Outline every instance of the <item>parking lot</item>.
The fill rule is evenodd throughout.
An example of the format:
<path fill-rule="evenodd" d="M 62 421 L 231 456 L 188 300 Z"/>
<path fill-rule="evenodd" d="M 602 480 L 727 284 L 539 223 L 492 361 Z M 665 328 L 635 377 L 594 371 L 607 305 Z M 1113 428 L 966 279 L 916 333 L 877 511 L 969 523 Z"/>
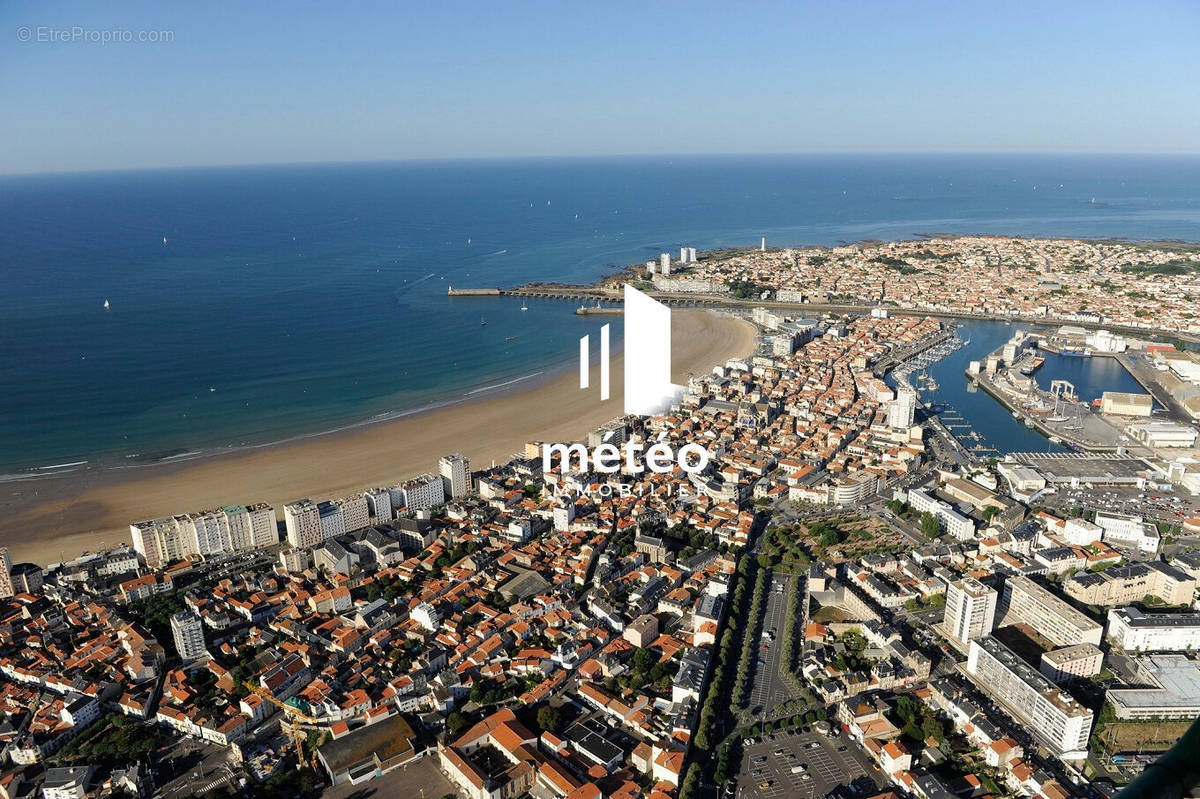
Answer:
<path fill-rule="evenodd" d="M 737 796 L 741 798 L 762 797 L 766 799 L 782 799 L 787 796 L 808 799 L 823 797 L 840 786 L 847 788 L 846 796 L 868 796 L 885 780 L 856 744 L 843 734 L 830 738 L 815 732 L 800 732 L 792 734 L 776 733 L 773 741 L 769 735 L 759 743 L 745 746 L 742 768 L 738 776 Z M 866 786 L 864 778 L 873 784 Z"/>
<path fill-rule="evenodd" d="M 761 717 L 770 719 L 773 709 L 796 697 L 790 683 L 783 675 L 780 661 L 781 641 L 786 632 L 782 629 L 786 615 L 787 588 L 791 580 L 796 579 L 791 575 L 775 574 L 767 590 L 766 606 L 759 640 L 756 645 L 757 654 L 754 667 L 749 702 L 750 709 L 759 708 Z M 775 630 L 774 639 L 765 637 L 771 630 Z"/>

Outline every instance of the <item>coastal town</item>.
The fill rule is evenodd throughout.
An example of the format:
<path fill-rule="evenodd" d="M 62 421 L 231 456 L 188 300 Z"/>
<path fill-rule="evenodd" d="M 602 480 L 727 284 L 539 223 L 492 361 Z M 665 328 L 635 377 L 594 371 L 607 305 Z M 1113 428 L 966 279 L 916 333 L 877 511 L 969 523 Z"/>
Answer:
<path fill-rule="evenodd" d="M 932 237 L 919 240 L 814 248 L 767 249 L 765 238 L 761 249 L 711 253 L 702 259 L 664 257 L 638 269 L 661 293 L 723 294 L 788 303 L 881 306 L 938 314 L 1099 324 L 1121 328 L 1200 334 L 1200 323 L 1195 314 L 1196 271 L 1200 253 L 1194 245 L 975 236 L 971 237 Z"/>
<path fill-rule="evenodd" d="M 903 797 L 1110 797 L 1182 735 L 1200 710 L 1200 448 L 1200 356 L 1187 347 L 1200 335 L 1200 250 L 1172 244 L 964 237 L 819 248 L 666 253 L 598 287 L 556 289 L 599 296 L 628 279 L 665 303 L 712 304 L 751 320 L 760 334 L 755 351 L 692 376 L 670 408 L 657 416 L 621 415 L 582 436 L 579 445 L 700 445 L 710 457 L 702 471 L 645 469 L 645 457 L 609 472 L 551 455 L 540 439 L 493 466 L 470 461 L 453 441 L 429 471 L 339 496 L 300 497 L 277 508 L 231 486 L 227 505 L 129 521 L 129 543 L 55 564 L 15 563 L 0 549 L 2 797 L 408 795 L 481 798 Z M 992 452 L 942 417 L 926 369 L 964 346 L 958 324 L 965 317 L 1010 323 L 1005 342 L 957 375 L 1061 451 Z M 1039 360 L 1088 357 L 1119 363 L 1143 388 L 1086 399 L 1067 381 L 1038 382 Z"/>

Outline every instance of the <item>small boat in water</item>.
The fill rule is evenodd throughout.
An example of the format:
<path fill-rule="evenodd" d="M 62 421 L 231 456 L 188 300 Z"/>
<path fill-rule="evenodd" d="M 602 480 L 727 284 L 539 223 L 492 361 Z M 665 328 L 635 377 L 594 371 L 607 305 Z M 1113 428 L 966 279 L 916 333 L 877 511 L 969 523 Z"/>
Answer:
<path fill-rule="evenodd" d="M 529 309 L 528 308 L 527 304 L 523 302 L 521 307 L 520 308 L 521 311 L 526 311 Z"/>
<path fill-rule="evenodd" d="M 108 299 L 104 299 L 103 307 L 106 311 L 110 309 L 110 303 Z"/>

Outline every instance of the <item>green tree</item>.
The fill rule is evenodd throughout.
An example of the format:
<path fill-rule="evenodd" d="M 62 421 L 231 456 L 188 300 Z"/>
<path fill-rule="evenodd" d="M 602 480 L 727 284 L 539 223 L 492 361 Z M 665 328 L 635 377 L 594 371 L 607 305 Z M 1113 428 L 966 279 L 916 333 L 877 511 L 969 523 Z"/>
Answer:
<path fill-rule="evenodd" d="M 929 511 L 921 512 L 920 519 L 920 529 L 928 538 L 933 539 L 937 538 L 940 534 L 941 530 L 940 525 L 936 517 Z"/>
<path fill-rule="evenodd" d="M 686 775 L 679 795 L 680 799 L 694 799 L 698 792 L 700 786 L 701 774 L 700 765 L 694 762 L 687 769 Z"/>
<path fill-rule="evenodd" d="M 462 713 L 455 711 L 447 717 L 446 722 L 448 730 L 452 735 L 456 735 L 464 729 L 467 725 L 468 721 Z"/>
<path fill-rule="evenodd" d="M 560 728 L 562 721 L 562 715 L 559 709 L 546 705 L 539 709 L 537 715 L 537 723 L 542 730 L 556 733 Z"/>

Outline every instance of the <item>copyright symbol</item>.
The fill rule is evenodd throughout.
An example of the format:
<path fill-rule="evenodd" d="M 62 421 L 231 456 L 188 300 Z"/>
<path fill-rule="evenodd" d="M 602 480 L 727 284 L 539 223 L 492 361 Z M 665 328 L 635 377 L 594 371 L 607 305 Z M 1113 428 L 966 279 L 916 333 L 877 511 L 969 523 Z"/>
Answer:
<path fill-rule="evenodd" d="M 26 42 L 30 41 L 32 37 L 32 33 L 30 28 L 26 26 L 22 26 L 17 29 L 17 41 Z"/>

